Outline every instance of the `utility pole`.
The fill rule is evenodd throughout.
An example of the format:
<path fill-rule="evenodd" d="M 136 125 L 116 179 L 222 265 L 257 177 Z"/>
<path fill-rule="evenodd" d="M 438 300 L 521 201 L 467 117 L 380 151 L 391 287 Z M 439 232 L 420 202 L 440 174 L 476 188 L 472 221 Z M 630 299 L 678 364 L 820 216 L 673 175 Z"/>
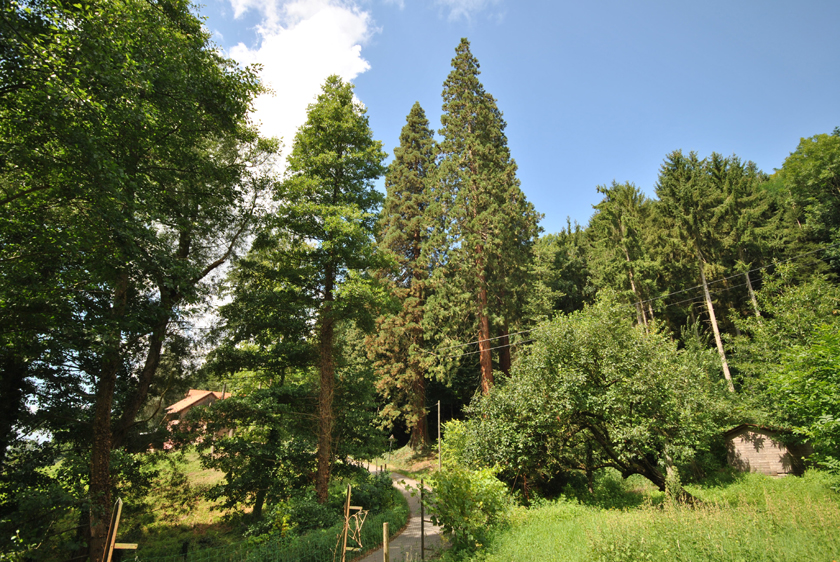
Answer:
<path fill-rule="evenodd" d="M 441 471 L 442 464 L 441 449 L 441 401 L 439 400 L 437 405 L 438 407 L 438 451 L 439 467 L 439 471 Z"/>

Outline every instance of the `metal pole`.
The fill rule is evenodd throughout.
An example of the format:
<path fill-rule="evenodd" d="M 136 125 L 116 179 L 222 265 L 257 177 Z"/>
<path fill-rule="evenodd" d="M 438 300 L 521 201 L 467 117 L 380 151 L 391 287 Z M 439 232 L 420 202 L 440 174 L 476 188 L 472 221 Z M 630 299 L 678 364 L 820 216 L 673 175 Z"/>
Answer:
<path fill-rule="evenodd" d="M 441 403 L 439 399 L 438 404 L 438 446 L 439 468 L 439 472 L 442 466 L 441 447 Z"/>
<path fill-rule="evenodd" d="M 424 512 L 424 482 L 421 478 L 420 485 L 420 516 L 421 520 L 420 524 L 421 534 L 421 560 L 425 560 L 425 550 L 424 541 L 425 537 L 424 528 L 425 519 Z"/>
<path fill-rule="evenodd" d="M 384 521 L 383 526 L 383 562 L 390 562 L 389 539 L 389 523 Z"/>

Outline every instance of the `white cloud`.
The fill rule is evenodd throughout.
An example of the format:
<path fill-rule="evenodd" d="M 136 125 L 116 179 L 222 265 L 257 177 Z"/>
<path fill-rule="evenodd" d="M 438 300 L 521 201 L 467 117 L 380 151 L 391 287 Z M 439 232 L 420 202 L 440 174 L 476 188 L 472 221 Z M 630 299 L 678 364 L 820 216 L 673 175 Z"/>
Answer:
<path fill-rule="evenodd" d="M 383 0 L 385 4 L 391 4 L 396 5 L 400 10 L 404 9 L 405 5 L 405 4 L 404 0 Z"/>
<path fill-rule="evenodd" d="M 444 8 L 449 10 L 449 21 L 455 21 L 462 18 L 468 21 L 472 20 L 473 16 L 486 9 L 501 3 L 501 0 L 435 0 L 436 4 Z"/>
<path fill-rule="evenodd" d="M 306 106 L 313 102 L 327 76 L 336 74 L 349 81 L 370 68 L 369 64 L 361 55 L 361 48 L 375 31 L 370 14 L 354 4 L 340 0 L 230 0 L 236 18 L 240 17 L 248 10 L 257 10 L 263 18 L 257 29 L 260 40 L 259 45 L 252 48 L 240 43 L 228 51 L 230 56 L 242 64 L 262 64 L 261 77 L 274 94 L 260 96 L 255 103 L 255 119 L 261 123 L 261 132 L 267 136 L 282 137 L 287 151 L 291 148 L 295 131 L 306 120 Z"/>

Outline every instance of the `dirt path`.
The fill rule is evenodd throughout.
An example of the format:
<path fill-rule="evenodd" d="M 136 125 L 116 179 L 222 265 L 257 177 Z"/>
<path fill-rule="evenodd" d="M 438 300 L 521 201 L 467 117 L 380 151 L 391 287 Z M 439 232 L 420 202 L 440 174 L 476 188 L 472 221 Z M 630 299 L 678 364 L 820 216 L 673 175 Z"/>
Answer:
<path fill-rule="evenodd" d="M 419 482 L 392 471 L 390 475 L 395 482 L 396 487 L 400 490 L 408 502 L 410 510 L 410 516 L 408 524 L 404 531 L 390 540 L 390 562 L 413 562 L 421 560 L 420 505 L 419 494 L 413 497 L 405 487 L 409 486 L 415 489 L 419 488 Z M 430 524 L 428 512 L 424 526 L 426 559 L 431 558 L 441 547 L 440 527 Z M 355 562 L 383 562 L 383 550 L 380 548 Z"/>

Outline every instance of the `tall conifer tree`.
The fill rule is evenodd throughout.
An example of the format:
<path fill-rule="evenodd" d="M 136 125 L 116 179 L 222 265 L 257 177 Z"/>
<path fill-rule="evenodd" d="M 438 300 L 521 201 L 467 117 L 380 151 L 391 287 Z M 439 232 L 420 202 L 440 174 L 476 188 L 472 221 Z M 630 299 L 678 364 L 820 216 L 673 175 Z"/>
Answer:
<path fill-rule="evenodd" d="M 509 152 L 505 130 L 506 124 L 493 96 L 487 93 L 479 80 L 479 63 L 470 51 L 470 43 L 462 38 L 452 62 L 452 70 L 444 83 L 443 100 L 441 158 L 436 189 L 440 189 L 439 199 L 446 222 L 442 225 L 450 250 L 446 258 L 446 272 L 449 288 L 448 297 L 455 299 L 448 304 L 449 310 L 462 317 L 452 319 L 462 325 L 467 314 L 475 319 L 479 343 L 482 391 L 487 394 L 493 383 L 492 347 L 499 348 L 499 366 L 504 372 L 510 368 L 509 327 L 523 307 L 523 287 L 539 217 L 520 189 L 516 175 L 517 167 Z"/>
<path fill-rule="evenodd" d="M 652 307 L 649 307 L 651 294 L 654 290 L 652 270 L 656 270 L 658 265 L 649 255 L 644 230 L 650 226 L 651 202 L 633 183 L 620 184 L 613 182 L 611 186 L 598 186 L 596 190 L 604 195 L 604 199 L 594 207 L 596 211 L 590 221 L 589 230 L 592 243 L 590 262 L 590 270 L 597 285 L 609 286 L 627 295 L 636 308 L 638 324 L 646 326 L 653 318 Z"/>
<path fill-rule="evenodd" d="M 429 440 L 426 416 L 426 372 L 430 355 L 424 350 L 428 345 L 423 320 L 428 288 L 429 260 L 424 250 L 430 237 L 429 205 L 430 201 L 430 183 L 435 169 L 436 145 L 424 111 L 416 101 L 400 134 L 400 146 L 395 149 L 393 162 L 389 167 L 385 182 L 387 192 L 380 224 L 379 246 L 393 256 L 395 267 L 389 274 L 397 309 L 377 319 L 377 333 L 369 341 L 370 354 L 376 361 L 376 368 L 379 376 L 378 389 L 388 402 L 382 412 L 387 421 L 392 422 L 402 415 L 411 433 L 410 446 L 415 450 L 426 448 Z"/>
<path fill-rule="evenodd" d="M 353 99 L 353 87 L 336 76 L 329 76 L 316 102 L 308 107 L 306 123 L 297 131 L 292 151 L 288 158 L 287 176 L 276 198 L 281 201 L 276 231 L 286 239 L 288 268 L 285 274 L 295 291 L 297 306 L 312 316 L 318 345 L 319 411 L 316 488 L 317 500 L 322 503 L 327 500 L 333 445 L 333 400 L 335 381 L 335 343 L 337 322 L 344 318 L 352 318 L 366 312 L 367 304 L 362 296 L 369 292 L 360 286 L 366 283 L 364 273 L 379 266 L 373 244 L 374 228 L 381 197 L 373 186 L 373 180 L 384 173 L 382 143 L 373 139 L 364 107 Z"/>
<path fill-rule="evenodd" d="M 687 157 L 678 150 L 668 155 L 660 170 L 656 193 L 660 200 L 660 210 L 669 222 L 674 236 L 682 241 L 686 252 L 696 260 L 705 303 L 724 374 L 730 391 L 734 394 L 735 390 L 722 341 L 715 311 L 708 285 L 706 271 L 714 266 L 713 259 L 721 241 L 722 215 L 720 208 L 723 202 L 723 195 L 709 171 L 709 163 L 705 160 L 700 160 L 693 151 Z"/>

